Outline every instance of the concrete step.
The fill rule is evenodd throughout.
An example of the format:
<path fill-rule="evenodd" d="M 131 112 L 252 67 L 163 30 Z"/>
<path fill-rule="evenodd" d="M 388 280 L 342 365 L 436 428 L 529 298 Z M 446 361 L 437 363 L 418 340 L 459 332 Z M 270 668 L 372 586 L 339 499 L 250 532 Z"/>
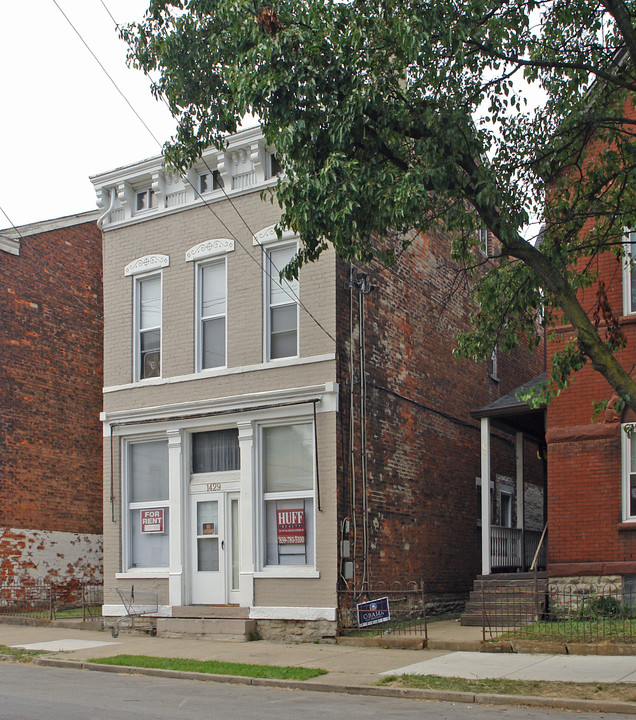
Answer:
<path fill-rule="evenodd" d="M 175 606 L 172 610 L 172 617 L 185 618 L 211 618 L 215 619 L 222 618 L 238 618 L 247 619 L 249 616 L 249 608 L 236 605 L 190 605 L 188 606 Z"/>
<path fill-rule="evenodd" d="M 216 640 L 238 642 L 248 642 L 256 631 L 256 621 L 243 618 L 221 618 L 172 617 L 168 618 L 157 618 L 157 637 L 187 637 L 205 640 Z"/>

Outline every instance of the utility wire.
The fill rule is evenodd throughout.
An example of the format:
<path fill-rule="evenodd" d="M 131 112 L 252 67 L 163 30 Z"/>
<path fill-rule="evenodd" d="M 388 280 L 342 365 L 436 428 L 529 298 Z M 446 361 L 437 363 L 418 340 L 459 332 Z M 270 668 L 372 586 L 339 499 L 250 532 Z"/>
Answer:
<path fill-rule="evenodd" d="M 93 57 L 118 92 L 157 144 L 162 151 L 164 149 L 162 144 L 148 126 L 100 61 L 74 25 L 58 4 L 57 0 L 52 0 L 83 44 Z M 181 179 L 192 187 L 197 198 L 201 200 L 207 208 L 236 242 L 239 246 L 259 267 L 272 280 L 272 275 L 259 259 L 254 257 L 235 234 L 214 210 L 211 205 L 202 195 L 187 175 L 180 174 Z M 298 295 L 290 287 L 278 282 L 281 288 L 312 320 L 335 344 L 335 339 L 301 301 Z M 224 187 L 222 187 L 223 193 L 236 213 L 253 237 L 255 236 L 245 219 L 227 194 Z M 99 0 L 117 29 L 120 27 L 103 0 Z M 270 264 L 278 272 L 280 278 L 281 271 L 270 258 Z M 204 159 L 205 168 L 212 172 Z M 164 97 L 162 102 L 170 109 Z M 263 248 L 261 244 L 257 239 L 257 244 Z"/>

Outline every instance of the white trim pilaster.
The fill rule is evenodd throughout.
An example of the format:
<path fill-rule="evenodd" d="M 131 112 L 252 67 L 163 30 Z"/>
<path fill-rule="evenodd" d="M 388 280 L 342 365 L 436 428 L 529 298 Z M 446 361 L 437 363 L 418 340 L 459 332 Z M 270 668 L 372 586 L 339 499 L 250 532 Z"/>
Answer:
<path fill-rule="evenodd" d="M 491 471 L 490 464 L 490 423 L 489 418 L 481 418 L 481 508 L 482 524 L 481 528 L 482 538 L 482 574 L 486 575 L 491 573 L 491 517 L 490 484 Z"/>
<path fill-rule="evenodd" d="M 180 606 L 184 604 L 184 566 L 185 562 L 184 549 L 184 519 L 184 485 L 182 481 L 183 471 L 183 434 L 181 430 L 167 430 L 168 444 L 168 462 L 170 509 L 170 542 L 169 600 L 171 606 Z"/>
<path fill-rule="evenodd" d="M 254 601 L 255 540 L 254 528 L 255 524 L 255 464 L 254 427 L 252 421 L 237 423 L 239 435 L 240 461 L 240 486 L 239 509 L 240 526 L 239 577 L 239 590 L 240 604 L 243 608 L 252 606 Z"/>

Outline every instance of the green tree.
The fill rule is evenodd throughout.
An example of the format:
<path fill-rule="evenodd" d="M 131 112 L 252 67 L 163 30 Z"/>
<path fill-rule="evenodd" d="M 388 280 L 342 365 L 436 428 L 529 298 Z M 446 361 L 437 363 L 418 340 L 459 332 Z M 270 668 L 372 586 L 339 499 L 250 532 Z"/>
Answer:
<path fill-rule="evenodd" d="M 595 324 L 577 300 L 577 291 L 595 282 L 596 254 L 608 251 L 625 256 L 624 228 L 636 226 L 636 117 L 633 104 L 636 88 L 636 1 L 630 0 L 273 0 L 266 5 L 256 0 L 152 0 L 144 20 L 123 30 L 132 63 L 154 77 L 154 93 L 165 98 L 178 121 L 178 134 L 165 150 L 169 165 L 185 170 L 209 144 L 222 145 L 227 133 L 235 132 L 246 114 L 258 115 L 267 141 L 276 147 L 285 171 L 275 191 L 283 210 L 281 223 L 298 232 L 303 244 L 292 273 L 332 243 L 341 257 L 393 262 L 415 234 L 442 228 L 452 240 L 453 258 L 470 271 L 477 267 L 477 230 L 484 225 L 500 240 L 500 249 L 476 275 L 472 330 L 458 339 L 458 353 L 474 358 L 487 358 L 496 342 L 506 352 L 524 339 L 538 343 L 537 314 L 541 311 L 549 324 L 564 315 L 576 336 L 556 357 L 547 399 L 567 383 L 571 373 L 589 361 L 636 411 L 636 384 L 615 357 L 625 340 L 617 320 L 620 309 L 610 308 L 600 288 L 597 312 L 608 322 Z M 528 219 L 541 214 L 547 221 L 540 245 L 526 240 Z M 539 104 L 527 103 L 533 92 L 539 93 Z"/>

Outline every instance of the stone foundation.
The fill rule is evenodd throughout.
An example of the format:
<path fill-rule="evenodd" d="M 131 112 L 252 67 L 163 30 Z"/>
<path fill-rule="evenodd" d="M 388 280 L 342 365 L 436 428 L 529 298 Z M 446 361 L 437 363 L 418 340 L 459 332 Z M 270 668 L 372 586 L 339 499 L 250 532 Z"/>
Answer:
<path fill-rule="evenodd" d="M 257 633 L 261 639 L 277 642 L 310 642 L 317 641 L 326 642 L 335 641 L 337 625 L 336 621 L 320 620 L 313 621 L 285 620 L 257 620 Z"/>

